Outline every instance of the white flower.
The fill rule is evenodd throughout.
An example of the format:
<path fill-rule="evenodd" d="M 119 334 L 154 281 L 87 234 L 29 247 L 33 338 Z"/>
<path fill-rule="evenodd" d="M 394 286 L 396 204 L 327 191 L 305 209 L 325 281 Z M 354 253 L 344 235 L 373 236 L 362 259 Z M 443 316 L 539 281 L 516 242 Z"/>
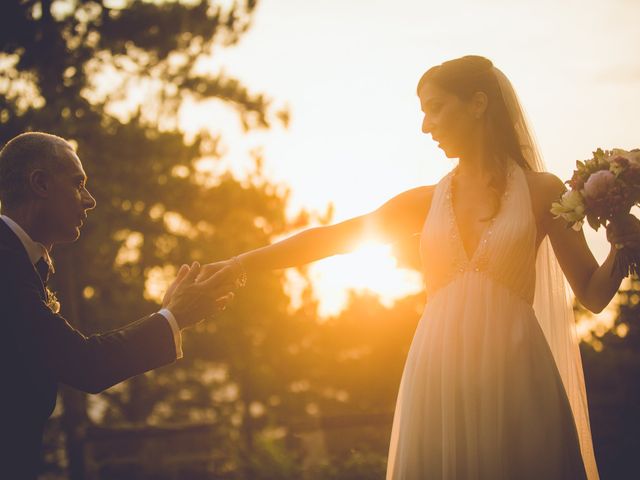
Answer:
<path fill-rule="evenodd" d="M 554 202 L 550 210 L 554 218 L 563 218 L 567 223 L 571 224 L 573 228 L 579 230 L 581 227 L 585 212 L 584 201 L 580 192 L 573 190 L 565 192 L 559 202 Z M 579 224 L 577 228 L 575 224 Z"/>
<path fill-rule="evenodd" d="M 573 190 L 569 190 L 562 195 L 561 202 L 563 207 L 568 210 L 572 210 L 584 212 L 584 201 L 582 195 L 577 191 Z"/>
<path fill-rule="evenodd" d="M 582 227 L 582 221 L 584 218 L 584 201 L 580 193 L 574 190 L 566 191 L 559 202 L 554 202 L 551 206 L 551 214 L 556 218 L 561 218 L 569 224 L 571 225 L 574 230 L 580 230 Z"/>

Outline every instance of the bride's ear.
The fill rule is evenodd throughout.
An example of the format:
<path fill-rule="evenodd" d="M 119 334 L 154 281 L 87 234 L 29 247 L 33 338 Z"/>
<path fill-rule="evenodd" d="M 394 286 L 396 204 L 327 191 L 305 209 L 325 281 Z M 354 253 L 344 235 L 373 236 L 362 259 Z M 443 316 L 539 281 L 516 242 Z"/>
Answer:
<path fill-rule="evenodd" d="M 488 98 L 487 93 L 480 91 L 474 93 L 472 97 L 470 102 L 472 115 L 477 119 L 482 118 L 486 111 L 488 106 Z"/>

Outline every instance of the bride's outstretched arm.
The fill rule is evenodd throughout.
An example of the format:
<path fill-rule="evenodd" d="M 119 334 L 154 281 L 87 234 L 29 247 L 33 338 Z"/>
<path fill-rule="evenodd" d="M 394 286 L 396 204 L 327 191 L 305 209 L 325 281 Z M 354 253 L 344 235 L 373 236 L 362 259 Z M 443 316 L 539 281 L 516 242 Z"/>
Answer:
<path fill-rule="evenodd" d="M 235 257 L 246 272 L 276 269 L 303 265 L 332 255 L 349 252 L 354 249 L 361 240 L 371 236 L 390 243 L 420 231 L 430 205 L 434 186 L 425 186 L 406 191 L 393 198 L 371 213 L 353 218 L 333 225 L 310 228 L 274 244 L 243 253 Z M 210 265 L 209 270 L 221 267 L 224 262 L 218 262 Z"/>
<path fill-rule="evenodd" d="M 617 250 L 616 245 L 626 248 L 640 248 L 640 223 L 631 214 L 621 222 L 608 230 L 607 237 L 611 244 L 610 252 L 603 263 L 599 265 L 589 248 L 582 230 L 578 231 L 568 228 L 565 220 L 553 218 L 549 211 L 551 203 L 559 198 L 565 190 L 564 184 L 556 177 L 547 173 L 542 180 L 542 191 L 546 206 L 543 215 L 543 223 L 559 262 L 577 298 L 581 304 L 594 313 L 598 313 L 606 307 L 617 292 L 624 277 L 615 272 L 614 266 Z"/>

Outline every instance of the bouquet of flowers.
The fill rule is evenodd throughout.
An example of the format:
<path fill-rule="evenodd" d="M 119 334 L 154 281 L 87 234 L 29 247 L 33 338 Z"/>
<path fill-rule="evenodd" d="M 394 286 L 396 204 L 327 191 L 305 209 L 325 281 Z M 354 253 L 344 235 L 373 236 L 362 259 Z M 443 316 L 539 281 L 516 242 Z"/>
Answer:
<path fill-rule="evenodd" d="M 574 230 L 580 230 L 585 218 L 590 226 L 596 230 L 601 226 L 609 227 L 611 223 L 622 222 L 629 214 L 631 207 L 640 204 L 640 149 L 629 151 L 618 149 L 605 151 L 598 149 L 589 160 L 576 162 L 576 167 L 570 180 L 566 182 L 570 188 L 559 201 L 552 204 L 551 213 L 557 218 L 563 218 Z M 640 270 L 640 253 L 616 244 L 615 248 L 619 250 L 616 255 L 614 271 L 627 275 L 631 273 L 638 274 Z"/>

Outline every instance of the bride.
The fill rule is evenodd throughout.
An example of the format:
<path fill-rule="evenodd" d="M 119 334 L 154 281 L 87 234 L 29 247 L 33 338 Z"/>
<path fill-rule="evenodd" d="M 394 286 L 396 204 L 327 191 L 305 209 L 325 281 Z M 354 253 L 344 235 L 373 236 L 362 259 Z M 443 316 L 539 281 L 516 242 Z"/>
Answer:
<path fill-rule="evenodd" d="M 598 313 L 610 302 L 623 279 L 613 274 L 615 247 L 602 265 L 598 265 L 588 247 L 582 231 L 575 231 L 549 213 L 551 205 L 566 190 L 561 180 L 545 171 L 511 83 L 487 58 L 468 55 L 431 68 L 419 80 L 417 91 L 424 117 L 421 130 L 430 135 L 449 158 L 459 158 L 458 166 L 435 185 L 416 188 L 397 195 L 374 212 L 333 225 L 309 229 L 282 241 L 205 267 L 210 273 L 230 263 L 244 282 L 255 270 L 293 267 L 350 250 L 364 237 L 372 233 L 391 242 L 421 231 L 420 249 L 428 300 L 411 344 L 398 395 L 389 450 L 387 480 L 450 479 L 593 480 L 598 478 L 590 431 L 585 386 L 571 305 L 565 287 L 565 275 L 578 300 L 588 309 Z M 632 216 L 609 230 L 609 242 L 635 248 L 640 237 L 638 223 Z"/>

